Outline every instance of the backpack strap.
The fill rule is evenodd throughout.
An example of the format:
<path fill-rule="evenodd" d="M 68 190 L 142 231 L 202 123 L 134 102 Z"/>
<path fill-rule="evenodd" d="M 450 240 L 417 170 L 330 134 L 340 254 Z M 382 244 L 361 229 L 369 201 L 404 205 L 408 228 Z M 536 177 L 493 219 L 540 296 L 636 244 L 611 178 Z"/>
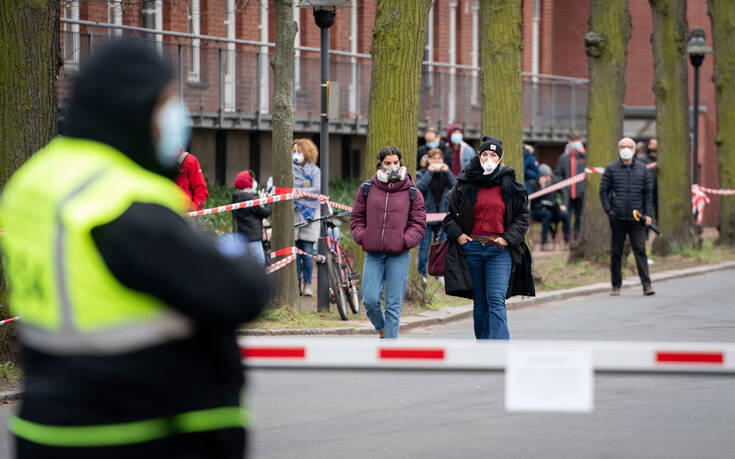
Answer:
<path fill-rule="evenodd" d="M 363 181 L 362 189 L 364 198 L 367 199 L 370 190 L 373 184 L 372 180 L 368 180 L 364 182 Z"/>

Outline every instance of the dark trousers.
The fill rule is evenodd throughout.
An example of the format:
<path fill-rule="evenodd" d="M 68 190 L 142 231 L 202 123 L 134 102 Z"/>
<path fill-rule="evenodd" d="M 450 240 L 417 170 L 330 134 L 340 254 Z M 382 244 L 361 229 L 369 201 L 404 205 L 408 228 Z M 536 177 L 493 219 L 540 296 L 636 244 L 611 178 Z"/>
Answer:
<path fill-rule="evenodd" d="M 632 220 L 623 220 L 612 217 L 610 220 L 610 225 L 612 234 L 611 243 L 611 260 L 610 264 L 612 288 L 620 288 L 622 283 L 621 262 L 624 244 L 626 236 L 629 236 L 636 262 L 637 269 L 643 288 L 649 287 L 651 283 L 648 270 L 648 264 L 645 244 L 646 240 L 645 227 L 639 223 Z"/>
<path fill-rule="evenodd" d="M 581 231 L 581 223 L 583 208 L 583 198 L 577 198 L 573 199 L 570 199 L 570 208 L 568 209 L 570 221 L 571 221 L 573 215 L 574 220 L 574 224 L 573 228 L 575 240 L 579 240 L 579 238 Z"/>
<path fill-rule="evenodd" d="M 548 234 L 551 229 L 551 224 L 554 223 L 562 222 L 563 233 L 565 242 L 568 243 L 570 234 L 570 220 L 569 213 L 565 211 L 559 211 L 558 215 L 555 216 L 552 211 L 547 208 L 538 208 L 532 211 L 532 217 L 534 221 L 540 221 L 542 225 L 542 235 L 541 233 L 542 244 L 547 244 Z M 552 240 L 556 234 L 556 230 L 555 228 L 552 234 Z"/>

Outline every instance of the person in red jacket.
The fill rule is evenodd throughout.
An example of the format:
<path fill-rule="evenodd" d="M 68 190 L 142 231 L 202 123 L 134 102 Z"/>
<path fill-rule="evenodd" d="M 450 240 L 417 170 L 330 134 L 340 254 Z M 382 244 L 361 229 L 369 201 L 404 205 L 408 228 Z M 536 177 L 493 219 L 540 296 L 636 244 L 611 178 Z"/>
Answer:
<path fill-rule="evenodd" d="M 202 209 L 209 193 L 203 176 L 200 164 L 196 157 L 188 152 L 184 151 L 182 146 L 177 162 L 178 175 L 175 182 L 184 192 L 189 197 L 189 209 L 192 211 Z"/>

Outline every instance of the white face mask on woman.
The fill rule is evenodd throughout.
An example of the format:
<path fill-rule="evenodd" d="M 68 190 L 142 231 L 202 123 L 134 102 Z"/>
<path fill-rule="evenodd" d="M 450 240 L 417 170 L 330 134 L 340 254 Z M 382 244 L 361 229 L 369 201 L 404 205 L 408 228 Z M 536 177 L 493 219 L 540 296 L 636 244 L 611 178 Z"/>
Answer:
<path fill-rule="evenodd" d="M 495 162 L 492 158 L 488 158 L 486 162 L 482 163 L 481 164 L 484 170 L 484 174 L 482 175 L 488 175 L 492 173 L 497 167 L 499 163 L 500 162 Z"/>

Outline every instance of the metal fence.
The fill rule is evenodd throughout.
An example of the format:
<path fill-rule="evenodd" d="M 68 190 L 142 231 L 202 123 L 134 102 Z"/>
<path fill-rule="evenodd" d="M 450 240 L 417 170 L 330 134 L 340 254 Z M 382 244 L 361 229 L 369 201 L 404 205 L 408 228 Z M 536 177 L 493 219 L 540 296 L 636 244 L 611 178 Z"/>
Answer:
<path fill-rule="evenodd" d="M 201 39 L 196 46 L 191 39 L 168 37 L 163 41 L 152 41 L 160 53 L 170 61 L 175 71 L 178 91 L 191 110 L 194 126 L 250 129 L 269 129 L 274 83 L 270 61 L 274 51 L 272 47 L 215 42 Z M 571 130 L 584 131 L 586 123 L 587 94 L 588 88 L 586 80 L 549 76 L 523 76 L 523 115 L 525 136 L 531 140 L 556 140 L 564 138 Z M 467 133 L 479 135 L 482 115 L 479 69 L 436 63 L 424 63 L 421 88 L 419 121 L 424 126 L 462 125 Z M 370 90 L 371 60 L 363 55 L 330 54 L 330 80 L 339 83 L 339 102 L 338 115 L 329 119 L 343 128 L 342 132 L 362 133 L 366 129 Z M 296 54 L 294 99 L 297 130 L 318 131 L 320 100 L 320 55 L 316 52 L 302 49 Z M 63 31 L 61 43 L 64 62 L 59 79 L 60 107 L 64 107 L 74 77 L 96 48 L 115 36 L 113 29 L 98 34 Z"/>

